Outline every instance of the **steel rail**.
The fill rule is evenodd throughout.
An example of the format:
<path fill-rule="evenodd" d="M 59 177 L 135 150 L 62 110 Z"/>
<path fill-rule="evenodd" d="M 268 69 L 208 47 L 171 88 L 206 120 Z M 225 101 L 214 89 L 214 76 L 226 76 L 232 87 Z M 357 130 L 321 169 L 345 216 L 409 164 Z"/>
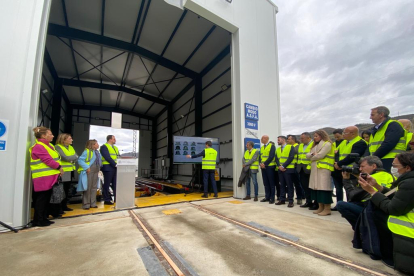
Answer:
<path fill-rule="evenodd" d="M 306 253 L 320 257 L 322 259 L 327 259 L 335 263 L 340 264 L 358 271 L 361 272 L 379 276 L 386 276 L 391 274 L 386 274 L 372 270 L 361 265 L 355 264 L 349 261 L 343 260 L 339 258 L 329 255 L 321 251 L 298 243 L 278 236 L 249 225 L 247 224 L 217 213 L 199 205 L 190 202 L 191 206 L 206 213 L 219 218 L 228 222 L 242 227 L 260 234 L 265 235 L 281 242 L 295 247 L 300 249 Z"/>
<path fill-rule="evenodd" d="M 134 212 L 130 210 L 129 212 L 133 217 L 139 224 L 144 231 L 148 236 L 162 255 L 178 276 L 184 276 L 184 274 L 176 264 L 165 251 L 143 223 Z"/>

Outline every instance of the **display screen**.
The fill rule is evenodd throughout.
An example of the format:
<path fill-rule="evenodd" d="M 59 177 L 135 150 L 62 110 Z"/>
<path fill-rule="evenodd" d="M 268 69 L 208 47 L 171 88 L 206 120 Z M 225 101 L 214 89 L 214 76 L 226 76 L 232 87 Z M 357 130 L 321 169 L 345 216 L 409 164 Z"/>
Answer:
<path fill-rule="evenodd" d="M 219 153 L 220 146 L 218 138 L 198 137 L 173 136 L 173 140 L 174 145 L 173 158 L 173 164 L 186 164 L 184 163 L 192 164 L 202 164 L 202 157 L 194 158 L 187 158 L 186 155 L 195 155 L 201 153 L 205 148 L 205 144 L 208 140 L 212 142 L 212 146 L 217 152 L 217 162 L 219 162 L 220 156 L 220 151 Z"/>

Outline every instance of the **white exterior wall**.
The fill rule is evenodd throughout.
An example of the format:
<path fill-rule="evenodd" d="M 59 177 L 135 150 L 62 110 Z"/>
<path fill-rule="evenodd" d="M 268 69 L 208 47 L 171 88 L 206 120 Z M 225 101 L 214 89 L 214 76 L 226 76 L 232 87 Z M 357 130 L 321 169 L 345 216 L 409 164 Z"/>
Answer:
<path fill-rule="evenodd" d="M 259 106 L 259 137 L 265 134 L 269 135 L 271 140 L 275 140 L 281 132 L 279 80 L 277 46 L 276 18 L 277 8 L 274 4 L 267 0 L 239 0 L 229 3 L 223 0 L 184 0 L 184 7 L 189 9 L 212 22 L 233 33 L 232 40 L 232 112 L 233 160 L 241 160 L 244 149 L 245 128 L 244 113 L 244 102 Z M 233 161 L 234 189 L 234 197 L 241 197 L 245 196 L 245 188 L 237 188 L 237 179 L 241 171 L 241 163 Z M 258 179 L 262 194 L 263 188 L 261 175 Z"/>
<path fill-rule="evenodd" d="M 13 1 L 3 1 L 0 11 L 0 36 L 4 39 L 0 40 L 0 82 L 1 86 L 0 93 L 0 119 L 6 119 L 10 121 L 8 137 L 7 152 L 0 152 L 0 173 L 2 180 L 0 187 L 0 221 L 15 227 L 20 227 L 28 223 L 29 217 L 29 208 L 31 189 L 28 163 L 29 159 L 28 149 L 34 141 L 32 128 L 36 127 L 39 101 L 39 93 L 41 85 L 41 75 L 48 17 L 50 6 L 50 0 L 15 0 Z M 0 231 L 5 229 L 0 227 Z"/>

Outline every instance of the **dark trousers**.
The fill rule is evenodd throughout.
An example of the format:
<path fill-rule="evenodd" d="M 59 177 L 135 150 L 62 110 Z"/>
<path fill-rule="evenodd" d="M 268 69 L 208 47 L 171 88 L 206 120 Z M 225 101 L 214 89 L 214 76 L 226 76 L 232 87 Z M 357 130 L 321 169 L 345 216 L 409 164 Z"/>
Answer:
<path fill-rule="evenodd" d="M 45 191 L 35 192 L 33 193 L 34 207 L 34 213 L 33 222 L 38 223 L 38 222 L 42 222 L 46 220 L 48 216 L 48 208 L 50 200 L 52 193 L 52 189 Z"/>
<path fill-rule="evenodd" d="M 365 204 L 361 202 L 349 202 L 339 201 L 336 205 L 336 207 L 339 212 L 351 225 L 353 230 L 355 230 L 355 226 L 359 217 L 363 211 L 366 205 L 367 204 Z"/>
<path fill-rule="evenodd" d="M 280 182 L 278 173 L 276 170 L 274 176 L 275 182 L 276 194 L 277 200 L 280 200 L 281 190 Z"/>
<path fill-rule="evenodd" d="M 306 201 L 307 203 L 311 203 L 312 202 L 311 197 L 311 189 L 309 189 L 309 184 L 310 174 L 306 174 L 302 169 L 299 174 L 300 176 L 300 181 L 303 189 L 304 189 Z"/>
<path fill-rule="evenodd" d="M 265 167 L 265 169 L 262 169 L 262 175 L 265 191 L 265 198 L 268 200 L 274 201 L 275 197 L 275 166 L 268 166 L 270 167 Z"/>
<path fill-rule="evenodd" d="M 295 171 L 295 172 L 291 174 L 291 178 L 294 185 L 295 191 L 296 191 L 296 195 L 297 199 L 304 199 L 305 197 L 305 193 L 303 189 L 301 184 L 300 179 L 299 173 Z"/>
<path fill-rule="evenodd" d="M 215 179 L 215 170 L 208 170 L 204 169 L 203 172 L 203 178 L 204 194 L 206 195 L 208 192 L 208 184 L 209 176 L 213 187 L 214 195 L 217 195 L 217 187 Z"/>
<path fill-rule="evenodd" d="M 116 187 L 117 181 L 116 177 L 117 175 L 117 171 L 115 170 L 111 171 L 103 171 L 104 178 L 104 182 L 102 191 L 103 195 L 103 198 L 105 202 L 109 202 L 113 200 L 112 199 L 110 192 L 109 191 L 110 184 L 112 186 L 113 194 L 115 201 L 116 199 Z"/>
<path fill-rule="evenodd" d="M 393 163 L 394 158 L 389 158 L 385 159 L 381 159 L 383 166 L 384 170 L 386 170 L 386 171 L 391 173 L 392 161 Z"/>
<path fill-rule="evenodd" d="M 372 212 L 375 225 L 376 226 L 380 242 L 380 249 L 383 261 L 384 260 L 388 260 L 392 261 L 393 259 L 393 240 L 392 233 L 389 229 L 387 223 L 389 215 L 385 214 L 385 213 L 378 209 L 377 209 Z"/>
<path fill-rule="evenodd" d="M 281 192 L 280 199 L 281 201 L 285 201 L 286 199 L 286 194 L 287 192 L 288 196 L 287 198 L 290 203 L 293 203 L 294 191 L 294 189 L 292 179 L 292 173 L 290 173 L 278 171 L 279 178 L 281 186 Z"/>
<path fill-rule="evenodd" d="M 68 209 L 67 204 L 69 195 L 69 191 L 71 184 L 71 182 L 63 182 L 64 191 L 65 193 L 65 197 L 62 201 L 61 203 L 61 207 L 64 211 L 67 207 Z M 70 171 L 69 173 L 71 173 Z"/>
<path fill-rule="evenodd" d="M 344 196 L 343 189 L 343 181 L 342 176 L 335 172 L 335 173 L 332 174 L 332 177 L 336 191 L 337 202 L 342 201 L 343 201 Z"/>

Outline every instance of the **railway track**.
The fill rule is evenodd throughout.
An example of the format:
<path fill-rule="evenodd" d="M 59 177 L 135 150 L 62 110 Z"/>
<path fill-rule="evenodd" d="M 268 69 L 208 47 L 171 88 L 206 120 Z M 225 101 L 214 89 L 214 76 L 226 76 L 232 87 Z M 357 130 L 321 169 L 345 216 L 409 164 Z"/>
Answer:
<path fill-rule="evenodd" d="M 393 274 L 375 270 L 362 264 L 347 260 L 341 257 L 301 243 L 297 241 L 293 241 L 245 223 L 228 217 L 202 206 L 189 202 L 189 206 L 234 225 L 255 233 L 263 237 L 269 238 L 274 240 L 278 243 L 293 247 L 302 252 L 312 256 L 349 269 L 363 275 L 388 276 Z M 193 275 L 180 260 L 176 258 L 172 252 L 164 245 L 162 240 L 154 230 L 149 225 L 144 219 L 131 210 L 129 212 L 131 217 L 136 223 L 137 226 L 147 239 L 153 248 L 158 251 L 157 255 L 170 275 Z"/>

